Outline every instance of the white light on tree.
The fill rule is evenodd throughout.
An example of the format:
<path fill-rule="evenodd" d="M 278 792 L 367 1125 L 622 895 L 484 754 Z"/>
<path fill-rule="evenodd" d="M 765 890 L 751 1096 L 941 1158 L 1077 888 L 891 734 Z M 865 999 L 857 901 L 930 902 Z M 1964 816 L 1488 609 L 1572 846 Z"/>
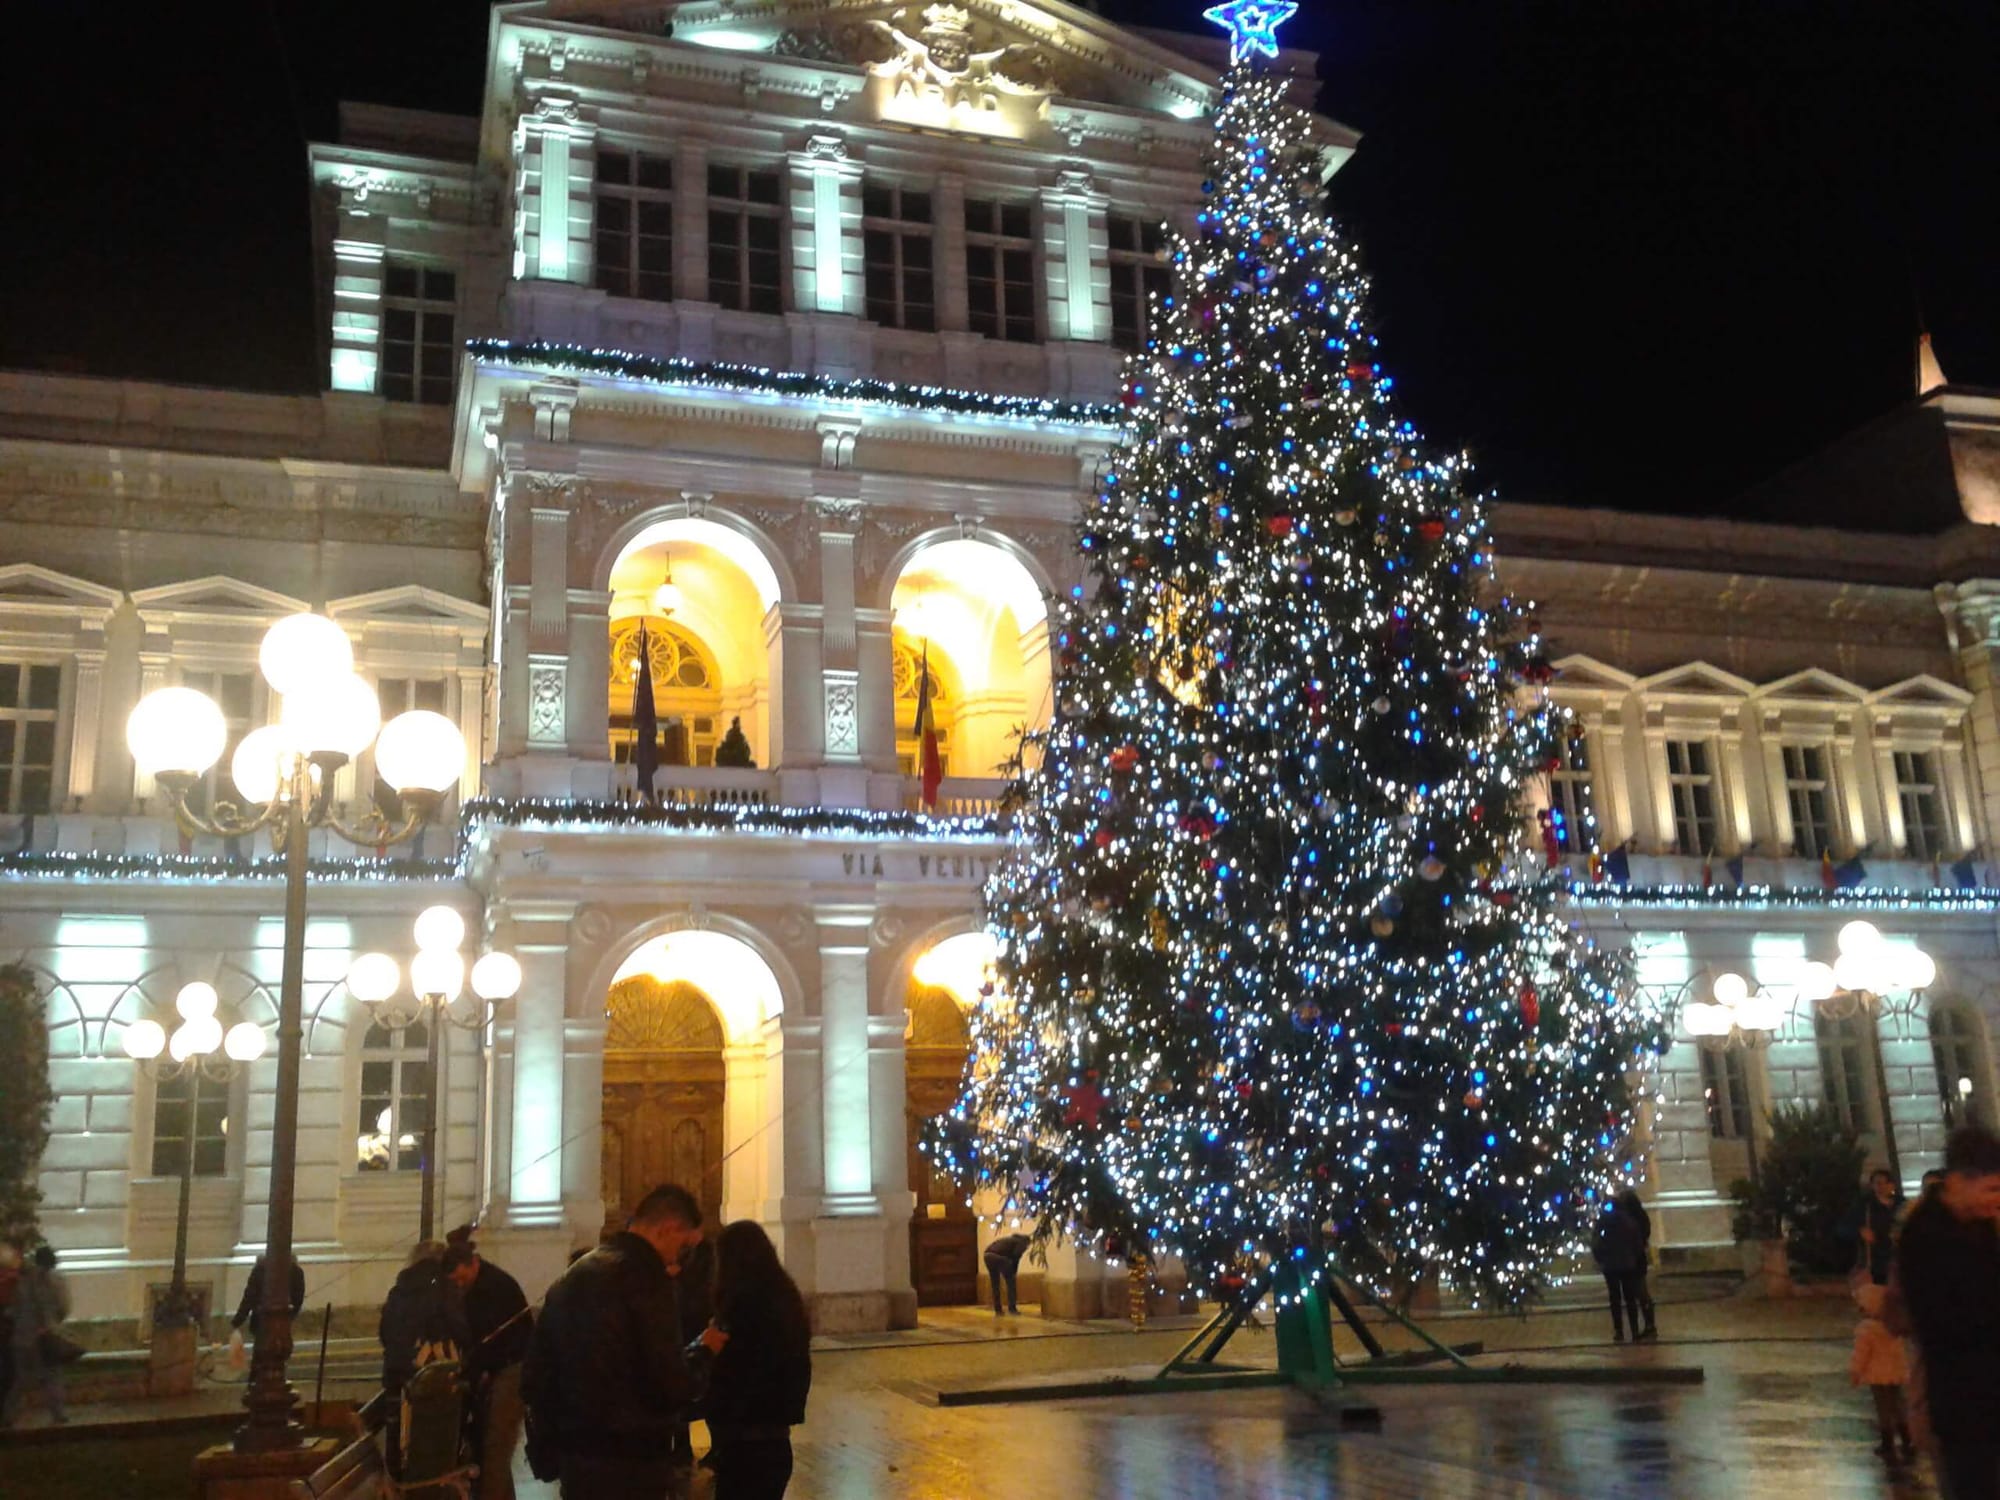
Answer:
<path fill-rule="evenodd" d="M 242 1063 L 254 1062 L 263 1055 L 266 1049 L 267 1039 L 263 1028 L 252 1022 L 244 1021 L 230 1027 L 223 1037 L 223 1050 L 230 1059 Z"/>
<path fill-rule="evenodd" d="M 410 966 L 412 988 L 418 995 L 448 1003 L 457 997 L 464 984 L 465 968 L 463 957 L 456 951 L 441 949 L 425 949 L 416 955 Z"/>
<path fill-rule="evenodd" d="M 376 1003 L 387 1000 L 396 993 L 401 983 L 401 972 L 396 960 L 386 953 L 370 952 L 359 956 L 350 967 L 346 981 L 347 988 L 356 1000 L 365 1003 Z"/>
<path fill-rule="evenodd" d="M 333 679 L 353 673 L 352 645 L 344 630 L 325 616 L 302 612 L 277 621 L 265 635 L 259 653 L 260 668 L 268 684 L 281 695 L 310 694 Z"/>
<path fill-rule="evenodd" d="M 178 774 L 199 777 L 218 761 L 228 741 L 228 725 L 219 707 L 203 693 L 187 687 L 169 687 L 150 693 L 136 705 L 127 721 L 127 743 L 141 772 L 155 776 Z"/>
<path fill-rule="evenodd" d="M 418 916 L 414 925 L 415 938 L 420 951 L 441 951 L 458 949 L 465 938 L 465 926 L 463 918 L 457 910 L 447 905 L 439 904 L 428 908 Z"/>
<path fill-rule="evenodd" d="M 285 697 L 281 721 L 300 749 L 307 753 L 326 752 L 354 758 L 375 740 L 380 724 L 379 698 L 374 688 L 358 675 L 351 672 L 300 689 Z"/>
<path fill-rule="evenodd" d="M 156 1020 L 142 1019 L 132 1023 L 124 1029 L 121 1040 L 124 1050 L 129 1057 L 138 1061 L 147 1061 L 157 1058 L 166 1048 L 167 1038 L 163 1027 Z"/>
<path fill-rule="evenodd" d="M 456 725 L 442 715 L 426 710 L 414 710 L 397 715 L 383 727 L 375 746 L 375 766 L 380 777 L 399 792 L 426 791 L 442 794 L 458 780 L 464 766 L 465 746 L 463 737 Z"/>

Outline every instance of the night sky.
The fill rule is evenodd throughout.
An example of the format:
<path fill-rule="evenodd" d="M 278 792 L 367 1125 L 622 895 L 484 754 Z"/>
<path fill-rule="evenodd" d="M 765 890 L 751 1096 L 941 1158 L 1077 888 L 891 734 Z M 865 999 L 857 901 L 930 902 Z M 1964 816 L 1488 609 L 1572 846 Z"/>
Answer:
<path fill-rule="evenodd" d="M 1384 353 L 1412 415 L 1436 440 L 1468 446 L 1503 497 L 1673 512 L 1743 514 L 1733 497 L 1748 484 L 1908 398 L 1913 337 L 1922 317 L 1954 384 L 2000 386 L 2000 98 L 1990 79 L 2000 28 L 1994 0 L 1307 0 L 1285 39 L 1322 52 L 1322 108 L 1365 133 L 1332 193 L 1373 272 Z M 0 365 L 288 391 L 317 388 L 304 139 L 331 137 L 340 97 L 472 113 L 478 104 L 488 7 L 479 0 L 354 0 L 167 6 L 70 0 L 34 11 L 32 44 L 10 48 L 8 172 L 0 186 Z M 1103 11 L 1156 25 L 1198 26 L 1202 0 L 1106 0 Z"/>

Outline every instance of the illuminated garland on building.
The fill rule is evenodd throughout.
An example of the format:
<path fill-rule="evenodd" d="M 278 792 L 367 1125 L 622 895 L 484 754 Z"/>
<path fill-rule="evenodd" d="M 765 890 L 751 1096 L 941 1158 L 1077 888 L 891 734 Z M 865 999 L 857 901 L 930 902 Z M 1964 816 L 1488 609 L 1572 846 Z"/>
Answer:
<path fill-rule="evenodd" d="M 1551 676 L 1521 612 L 1494 589 L 1487 517 L 1460 456 L 1431 449 L 1394 411 L 1364 313 L 1366 286 L 1353 249 L 1322 213 L 1309 117 L 1286 101 L 1286 81 L 1242 64 L 1228 75 L 1194 239 L 1172 238 L 1173 291 L 1156 302 L 1148 352 L 1128 365 L 1129 437 L 1080 537 L 1092 586 L 1076 589 L 1051 622 L 1058 711 L 988 905 L 999 945 L 994 1000 L 977 1013 L 969 1091 L 927 1142 L 950 1170 L 1052 1231 L 1180 1253 L 1199 1292 L 1259 1284 L 1284 1260 L 1315 1281 L 1327 1262 L 1381 1285 L 1432 1272 L 1476 1300 L 1519 1305 L 1580 1245 L 1618 1173 L 1635 1106 L 1627 1072 L 1660 1038 L 1623 957 L 1597 949 L 1563 908 L 1564 888 L 1530 845 L 1529 792 L 1555 768 L 1567 722 L 1541 691 Z"/>
<path fill-rule="evenodd" d="M 275 856 L 250 859 L 168 853 L 138 855 L 51 851 L 36 851 L 0 855 L 0 879 L 19 880 L 158 879 L 208 883 L 217 880 L 283 880 L 286 861 Z M 366 882 L 455 880 L 462 870 L 456 859 L 318 859 L 309 860 L 308 875 L 314 881 Z"/>
<path fill-rule="evenodd" d="M 467 840 L 485 825 L 565 831 L 611 831 L 658 829 L 689 833 L 762 835 L 812 835 L 857 838 L 935 838 L 991 841 L 999 838 L 1003 829 L 999 818 L 982 816 L 939 816 L 897 811 L 876 811 L 760 804 L 691 805 L 569 801 L 549 799 L 476 799 L 465 804 L 463 823 Z"/>
<path fill-rule="evenodd" d="M 912 411 L 931 411 L 1018 421 L 1116 427 L 1124 415 L 1116 406 L 1012 396 L 934 386 L 907 385 L 873 378 L 845 379 L 752 366 L 653 356 L 573 345 L 485 338 L 467 341 L 466 348 L 476 358 L 504 364 L 637 381 L 658 386 L 784 396 Z"/>

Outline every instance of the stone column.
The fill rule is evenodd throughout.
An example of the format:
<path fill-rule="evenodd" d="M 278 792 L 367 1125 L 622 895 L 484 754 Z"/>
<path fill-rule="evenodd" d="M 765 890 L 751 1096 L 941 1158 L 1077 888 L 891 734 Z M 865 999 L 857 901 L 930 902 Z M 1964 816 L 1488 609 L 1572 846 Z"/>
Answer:
<path fill-rule="evenodd" d="M 1045 325 L 1050 341 L 1107 342 L 1111 333 L 1107 196 L 1092 190 L 1091 174 L 1086 170 L 1067 169 L 1058 172 L 1055 184 L 1041 193 Z"/>
<path fill-rule="evenodd" d="M 1989 832 L 2000 829 L 2000 682 L 1996 682 L 1995 646 L 2000 643 L 2000 581 L 1972 580 L 1958 585 L 1940 584 L 1935 592 L 1960 669 L 1961 683 L 1974 697 L 1967 718 L 1973 768 L 1971 788 L 1979 803 L 1975 825 Z"/>
<path fill-rule="evenodd" d="M 966 274 L 965 181 L 961 173 L 947 171 L 938 173 L 932 186 L 934 287 L 938 328 L 945 333 L 964 332 L 969 329 L 968 287 Z"/>
<path fill-rule="evenodd" d="M 594 123 L 587 121 L 574 100 L 545 95 L 516 125 L 514 140 L 515 180 L 514 279 L 543 280 L 589 285 L 593 277 Z"/>
<path fill-rule="evenodd" d="M 506 910 L 515 935 L 512 949 L 524 969 L 523 987 L 514 1002 L 511 1041 L 512 1108 L 504 1222 L 513 1228 L 560 1226 L 564 1221 L 563 1181 L 566 1065 L 568 924 L 575 910 L 571 902 L 510 902 Z"/>
<path fill-rule="evenodd" d="M 54 803 L 60 810 L 72 799 L 80 805 L 93 798 L 96 786 L 97 758 L 102 732 L 101 713 L 105 652 L 98 650 L 79 650 L 74 655 L 75 667 L 70 697 L 71 732 L 67 768 L 67 798 L 59 789 Z"/>
<path fill-rule="evenodd" d="M 1733 708 L 1725 710 L 1717 731 L 1718 764 L 1716 768 L 1717 815 L 1716 854 L 1725 854 L 1748 848 L 1756 838 L 1752 810 L 1749 768 L 1746 763 L 1743 728 L 1739 711 Z"/>
<path fill-rule="evenodd" d="M 370 190 L 365 180 L 343 189 L 332 242 L 333 268 L 328 380 L 332 390 L 368 394 L 377 393 L 380 355 L 381 311 L 387 219 L 369 207 Z"/>
<path fill-rule="evenodd" d="M 1782 735 L 1782 714 L 1773 708 L 1761 711 L 1757 728 L 1766 805 L 1775 845 L 1786 852 L 1795 851 L 1797 837 L 1791 814 L 1784 763 Z"/>
<path fill-rule="evenodd" d="M 916 1204 L 909 1180 L 907 1082 L 904 1043 L 906 1016 L 901 1009 L 890 1015 L 870 1015 L 867 1024 L 873 1190 L 883 1215 L 884 1289 L 887 1295 L 889 1327 L 916 1327 L 917 1302 L 911 1276 L 908 1233 L 895 1233 L 895 1225 L 909 1223 Z"/>

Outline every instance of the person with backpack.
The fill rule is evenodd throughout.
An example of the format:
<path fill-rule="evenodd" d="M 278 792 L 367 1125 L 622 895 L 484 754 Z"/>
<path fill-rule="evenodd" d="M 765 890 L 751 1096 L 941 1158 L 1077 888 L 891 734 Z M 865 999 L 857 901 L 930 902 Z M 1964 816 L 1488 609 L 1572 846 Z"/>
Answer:
<path fill-rule="evenodd" d="M 484 1500 L 514 1500 L 512 1463 L 523 1423 L 521 1372 L 533 1331 L 533 1318 L 520 1285 L 511 1275 L 482 1256 L 468 1234 L 449 1240 L 441 1262 L 444 1274 L 463 1296 L 469 1338 L 465 1366 L 472 1397 L 474 1445 L 480 1461 L 478 1493 Z"/>
<path fill-rule="evenodd" d="M 445 1275 L 442 1263 L 445 1247 L 441 1242 L 427 1241 L 417 1244 L 384 1302 L 377 1331 L 383 1352 L 383 1389 L 387 1396 L 391 1429 L 388 1447 L 393 1471 L 399 1475 L 407 1437 L 403 1406 L 405 1387 L 420 1368 L 442 1361 L 462 1366 L 470 1341 L 463 1296 L 458 1287 Z"/>

